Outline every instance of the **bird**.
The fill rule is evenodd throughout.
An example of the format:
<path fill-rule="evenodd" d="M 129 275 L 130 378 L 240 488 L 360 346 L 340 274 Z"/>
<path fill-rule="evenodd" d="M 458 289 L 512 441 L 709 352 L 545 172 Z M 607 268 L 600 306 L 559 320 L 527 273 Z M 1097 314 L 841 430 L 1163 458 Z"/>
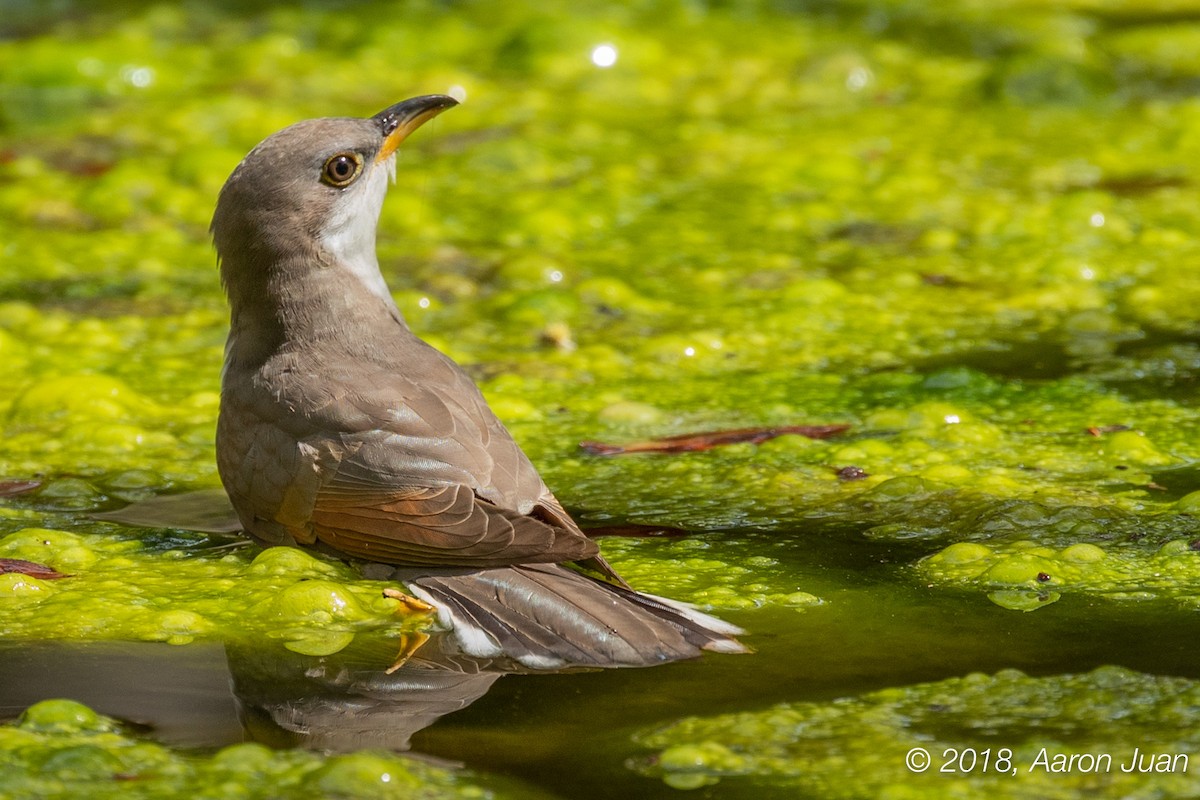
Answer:
<path fill-rule="evenodd" d="M 230 310 L 216 437 L 217 471 L 245 532 L 260 545 L 304 547 L 365 564 L 386 565 L 408 591 L 389 593 L 430 614 L 463 654 L 509 660 L 524 668 L 647 666 L 699 656 L 701 651 L 744 652 L 740 628 L 681 603 L 635 591 L 616 573 L 554 495 L 463 368 L 411 331 L 384 281 L 376 253 L 376 232 L 388 185 L 396 183 L 396 150 L 415 129 L 458 103 L 448 95 L 426 95 L 399 102 L 370 117 L 331 117 L 300 121 L 264 139 L 237 165 L 220 191 L 210 229 Z"/>

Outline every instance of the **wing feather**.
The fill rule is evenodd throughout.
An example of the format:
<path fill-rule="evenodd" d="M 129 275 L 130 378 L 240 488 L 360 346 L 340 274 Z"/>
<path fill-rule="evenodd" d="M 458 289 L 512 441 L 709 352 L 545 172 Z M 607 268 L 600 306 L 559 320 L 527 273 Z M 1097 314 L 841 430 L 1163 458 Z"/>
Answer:
<path fill-rule="evenodd" d="M 318 491 L 310 520 L 315 538 L 331 548 L 362 558 L 398 564 L 461 566 L 499 566 L 511 564 L 568 561 L 594 557 L 599 551 L 594 543 L 570 529 L 488 503 L 462 484 L 439 487 L 411 487 L 383 493 L 376 489 L 354 492 L 342 482 L 334 489 Z"/>
<path fill-rule="evenodd" d="M 398 362 L 350 361 L 332 354 L 313 359 L 326 365 L 319 382 L 284 354 L 263 369 L 247 391 L 224 399 L 218 451 L 224 462 L 223 479 L 247 529 L 265 544 L 321 544 L 347 555 L 397 564 L 481 567 L 593 559 L 598 551 L 562 508 L 465 372 L 415 338 Z"/>

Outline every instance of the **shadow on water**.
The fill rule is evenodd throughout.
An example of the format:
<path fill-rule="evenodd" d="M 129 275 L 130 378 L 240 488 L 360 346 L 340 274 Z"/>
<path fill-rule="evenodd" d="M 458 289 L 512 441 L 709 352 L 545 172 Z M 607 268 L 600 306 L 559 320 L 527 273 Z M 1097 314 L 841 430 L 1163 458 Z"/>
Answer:
<path fill-rule="evenodd" d="M 930 359 L 922 365 L 922 371 L 933 371 L 953 367 L 964 367 L 993 377 L 1022 380 L 1049 380 L 1069 374 L 1079 369 L 1064 346 L 1058 343 L 1042 340 L 1030 341 L 1013 341 L 994 348 L 986 348 L 957 353 Z"/>
<path fill-rule="evenodd" d="M 1164 469 L 1153 474 L 1154 483 L 1162 487 L 1162 500 L 1176 500 L 1192 492 L 1200 490 L 1200 464 L 1192 463 L 1181 466 Z"/>
<path fill-rule="evenodd" d="M 144 725 L 152 737 L 183 746 L 214 747 L 250 738 L 270 745 L 340 751 L 369 747 L 403 750 L 515 778 L 567 798 L 676 797 L 677 791 L 625 768 L 627 759 L 642 755 L 631 734 L 687 716 L 758 709 L 780 702 L 822 701 L 872 690 L 1014 667 L 1036 675 L 1083 672 L 1108 663 L 1152 673 L 1200 678 L 1200 615 L 1181 615 L 1165 602 L 1120 603 L 1069 595 L 1041 613 L 1019 613 L 997 607 L 983 597 L 923 586 L 908 566 L 915 553 L 910 546 L 868 541 L 854 534 L 789 537 L 782 551 L 795 569 L 799 586 L 823 598 L 824 605 L 806 610 L 768 608 L 722 615 L 750 630 L 754 655 L 718 656 L 653 668 L 533 675 L 508 673 L 489 664 L 441 653 L 435 639 L 396 675 L 382 672 L 395 654 L 394 642 L 362 637 L 338 655 L 305 657 L 265 642 L 177 647 L 153 644 L 13 644 L 0 649 L 0 709 L 10 716 L 40 698 L 67 696 L 93 705 L 100 711 Z"/>
<path fill-rule="evenodd" d="M 64 697 L 82 702 L 100 712 L 123 720 L 157 740 L 173 746 L 204 747 L 241 741 L 242 735 L 230 689 L 223 645 L 213 642 L 178 648 L 157 643 L 107 642 L 12 641 L 0 642 L 0 719 L 12 719 L 30 705 L 41 700 Z"/>
<path fill-rule="evenodd" d="M 1051 381 L 1074 375 L 1098 380 L 1134 400 L 1160 398 L 1192 406 L 1200 396 L 1200 333 L 1147 330 L 1136 335 L 1072 337 L 1068 335 L 1044 335 L 1027 340 L 1016 339 L 989 347 L 948 354 L 927 360 L 920 367 L 921 372 L 932 372 L 948 368 L 963 367 L 1002 380 Z"/>

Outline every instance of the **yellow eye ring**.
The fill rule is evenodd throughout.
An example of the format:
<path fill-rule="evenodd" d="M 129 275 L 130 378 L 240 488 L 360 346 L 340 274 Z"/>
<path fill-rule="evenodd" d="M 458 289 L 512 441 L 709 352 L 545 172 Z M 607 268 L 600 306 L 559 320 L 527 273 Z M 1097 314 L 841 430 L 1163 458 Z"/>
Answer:
<path fill-rule="evenodd" d="M 343 188 L 349 185 L 361 174 L 363 166 L 362 158 L 356 153 L 348 152 L 335 154 L 326 161 L 322 170 L 321 180 L 325 183 L 336 188 Z"/>

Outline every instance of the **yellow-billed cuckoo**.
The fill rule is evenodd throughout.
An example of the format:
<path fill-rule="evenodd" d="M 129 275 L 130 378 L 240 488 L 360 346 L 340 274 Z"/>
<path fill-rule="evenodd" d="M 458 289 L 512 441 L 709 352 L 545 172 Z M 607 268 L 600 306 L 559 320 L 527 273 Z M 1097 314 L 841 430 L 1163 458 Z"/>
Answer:
<path fill-rule="evenodd" d="M 237 166 L 220 193 L 211 228 L 231 309 L 217 436 L 219 474 L 246 531 L 262 545 L 303 546 L 400 568 L 395 574 L 415 596 L 432 605 L 461 650 L 475 657 L 509 657 L 528 667 L 648 665 L 698 655 L 702 649 L 741 653 L 737 628 L 684 605 L 630 590 L 564 510 L 462 368 L 410 332 L 381 275 L 374 246 L 377 224 L 389 181 L 395 178 L 395 150 L 412 131 L 457 101 L 436 94 L 403 101 L 369 118 L 329 118 L 299 122 L 265 139 Z"/>

